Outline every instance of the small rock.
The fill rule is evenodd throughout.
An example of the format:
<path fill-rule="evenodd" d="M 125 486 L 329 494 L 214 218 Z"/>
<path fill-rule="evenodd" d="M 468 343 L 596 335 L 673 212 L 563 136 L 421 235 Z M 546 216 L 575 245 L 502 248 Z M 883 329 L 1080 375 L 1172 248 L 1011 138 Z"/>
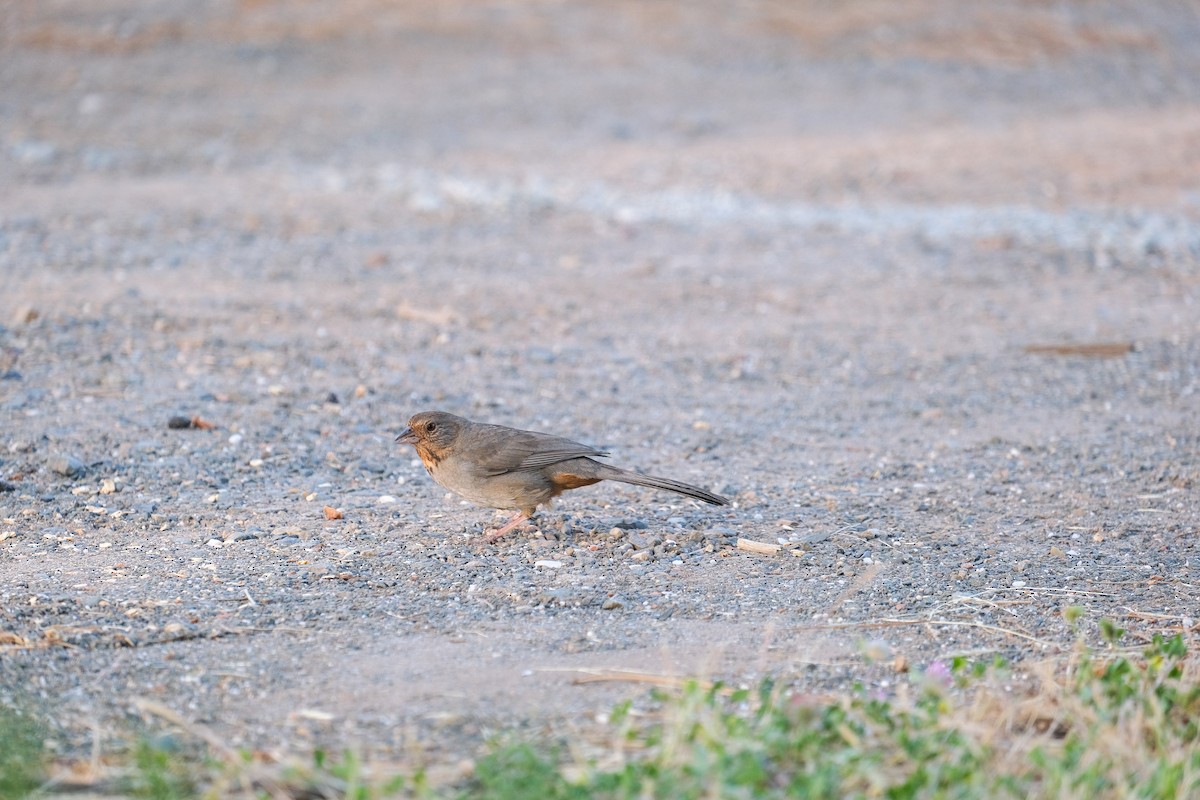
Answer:
<path fill-rule="evenodd" d="M 226 541 L 229 542 L 245 541 L 258 539 L 258 537 L 255 533 L 247 530 L 248 531 L 239 531 L 226 536 Z"/>
<path fill-rule="evenodd" d="M 636 551 L 629 557 L 636 562 L 643 562 L 650 561 L 654 556 L 653 552 L 649 550 L 639 550 L 641 551 Z"/>
<path fill-rule="evenodd" d="M 554 560 L 537 560 L 534 564 L 535 567 L 554 569 L 560 568 L 564 565 L 562 561 Z"/>
<path fill-rule="evenodd" d="M 187 429 L 192 427 L 192 422 L 191 418 L 179 415 L 169 417 L 167 425 L 169 429 Z"/>
<path fill-rule="evenodd" d="M 606 599 L 605 600 L 602 605 L 602 609 L 607 610 L 611 610 L 625 608 L 626 602 L 621 596 L 614 596 Z"/>
<path fill-rule="evenodd" d="M 292 545 L 299 544 L 301 541 L 300 537 L 295 535 L 283 535 L 276 542 L 281 545 Z"/>
<path fill-rule="evenodd" d="M 49 468 L 56 473 L 68 477 L 75 477 L 83 474 L 87 467 L 78 457 L 68 455 L 51 458 L 48 463 Z"/>
<path fill-rule="evenodd" d="M 9 369 L 0 374 L 0 380 L 21 380 L 22 376 L 20 372 L 12 369 Z"/>
<path fill-rule="evenodd" d="M 662 543 L 662 539 L 652 534 L 630 534 L 628 540 L 634 550 L 648 550 Z"/>
<path fill-rule="evenodd" d="M 17 487 L 16 485 L 7 481 L 0 480 L 0 492 L 8 492 L 15 491 Z"/>

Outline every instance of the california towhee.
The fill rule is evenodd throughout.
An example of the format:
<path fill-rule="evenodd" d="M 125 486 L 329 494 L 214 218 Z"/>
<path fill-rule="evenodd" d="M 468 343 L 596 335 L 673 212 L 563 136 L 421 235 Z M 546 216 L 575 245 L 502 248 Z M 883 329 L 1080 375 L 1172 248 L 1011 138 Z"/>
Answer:
<path fill-rule="evenodd" d="M 565 491 L 609 480 L 667 490 L 715 505 L 728 505 L 727 499 L 702 489 L 669 479 L 645 475 L 597 462 L 592 458 L 607 456 L 606 452 L 554 435 L 474 422 L 445 412 L 431 411 L 415 414 L 395 441 L 413 445 L 430 475 L 438 484 L 472 502 L 483 506 L 517 511 L 511 520 L 488 536 L 487 541 L 493 542 L 534 515 L 537 508 Z"/>

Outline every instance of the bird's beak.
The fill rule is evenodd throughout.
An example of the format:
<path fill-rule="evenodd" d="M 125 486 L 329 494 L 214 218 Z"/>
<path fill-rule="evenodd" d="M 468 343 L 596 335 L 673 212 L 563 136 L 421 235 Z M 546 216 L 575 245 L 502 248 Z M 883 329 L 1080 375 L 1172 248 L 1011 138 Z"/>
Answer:
<path fill-rule="evenodd" d="M 416 434 L 411 427 L 406 427 L 402 432 L 395 440 L 396 442 L 406 444 L 415 444 L 417 440 Z"/>

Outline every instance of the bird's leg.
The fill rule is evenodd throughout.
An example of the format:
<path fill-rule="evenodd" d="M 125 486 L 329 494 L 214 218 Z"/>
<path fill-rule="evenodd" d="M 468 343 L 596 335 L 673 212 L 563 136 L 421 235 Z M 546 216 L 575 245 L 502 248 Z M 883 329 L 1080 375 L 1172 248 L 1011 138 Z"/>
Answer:
<path fill-rule="evenodd" d="M 486 538 L 486 542 L 493 543 L 515 528 L 519 526 L 531 518 L 533 514 L 523 511 L 518 511 L 503 526 L 488 534 Z"/>

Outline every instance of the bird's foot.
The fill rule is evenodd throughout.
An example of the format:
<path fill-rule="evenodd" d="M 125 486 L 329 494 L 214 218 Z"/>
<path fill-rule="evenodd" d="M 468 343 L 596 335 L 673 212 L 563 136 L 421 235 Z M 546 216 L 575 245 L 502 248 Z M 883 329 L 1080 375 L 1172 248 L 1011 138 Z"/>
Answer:
<path fill-rule="evenodd" d="M 528 521 L 532 516 L 524 512 L 517 512 L 510 520 L 501 527 L 487 534 L 485 541 L 488 543 L 493 543 L 501 538 L 512 530 Z"/>

